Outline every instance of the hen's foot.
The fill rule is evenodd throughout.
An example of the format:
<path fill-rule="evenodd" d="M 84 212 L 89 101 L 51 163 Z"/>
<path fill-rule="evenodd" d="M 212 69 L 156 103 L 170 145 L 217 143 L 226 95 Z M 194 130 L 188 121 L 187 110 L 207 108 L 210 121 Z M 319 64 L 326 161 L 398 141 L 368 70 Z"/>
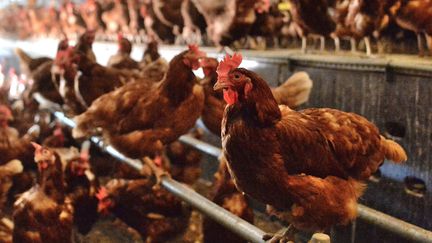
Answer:
<path fill-rule="evenodd" d="M 156 183 L 155 186 L 156 188 L 159 187 L 164 176 L 165 177 L 170 177 L 170 174 L 162 168 L 163 160 L 161 156 L 156 156 L 154 160 L 153 160 L 148 157 L 146 157 L 143 159 L 146 166 L 147 165 L 148 166 L 154 175 L 156 179 Z"/>
<path fill-rule="evenodd" d="M 262 239 L 269 243 L 294 243 L 294 241 L 295 235 L 298 231 L 291 225 L 281 232 L 280 231 L 274 234 L 265 234 Z"/>

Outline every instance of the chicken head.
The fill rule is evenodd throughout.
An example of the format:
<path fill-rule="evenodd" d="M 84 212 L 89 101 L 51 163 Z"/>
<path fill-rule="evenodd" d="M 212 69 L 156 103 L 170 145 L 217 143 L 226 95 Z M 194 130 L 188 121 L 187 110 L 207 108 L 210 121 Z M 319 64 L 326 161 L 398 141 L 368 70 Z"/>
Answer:
<path fill-rule="evenodd" d="M 51 165 L 54 165 L 55 163 L 56 158 L 54 152 L 36 143 L 33 142 L 31 143 L 35 149 L 34 157 L 34 161 L 38 164 L 38 169 L 41 171 L 47 168 Z"/>
<path fill-rule="evenodd" d="M 108 213 L 110 208 L 114 205 L 114 203 L 110 197 L 110 196 L 107 189 L 105 187 L 101 187 L 96 195 L 97 198 L 99 202 L 98 203 L 98 212 L 103 214 L 107 214 Z"/>
<path fill-rule="evenodd" d="M 198 45 L 188 45 L 189 49 L 185 55 L 184 56 L 184 60 L 183 60 L 185 64 L 194 70 L 197 70 L 199 67 L 200 69 L 200 64 L 199 60 L 202 58 L 206 57 L 206 53 L 204 52 L 199 50 Z"/>
<path fill-rule="evenodd" d="M 203 70 L 205 76 L 209 76 L 211 73 L 212 72 L 217 69 L 219 63 L 218 63 L 217 59 L 209 57 L 205 57 L 205 58 L 200 59 L 200 65 Z"/>
<path fill-rule="evenodd" d="M 0 105 L 0 126 L 3 127 L 7 127 L 8 125 L 8 121 L 13 120 L 13 116 L 11 110 L 5 105 Z"/>
<path fill-rule="evenodd" d="M 217 69 L 218 76 L 218 80 L 214 86 L 214 90 L 218 90 L 223 89 L 224 99 L 228 105 L 236 104 L 240 97 L 241 98 L 246 98 L 248 94 L 252 89 L 253 86 L 250 78 L 240 72 L 236 70 L 242 62 L 242 56 L 240 53 L 236 53 L 231 57 L 227 54 L 223 61 L 221 61 Z"/>

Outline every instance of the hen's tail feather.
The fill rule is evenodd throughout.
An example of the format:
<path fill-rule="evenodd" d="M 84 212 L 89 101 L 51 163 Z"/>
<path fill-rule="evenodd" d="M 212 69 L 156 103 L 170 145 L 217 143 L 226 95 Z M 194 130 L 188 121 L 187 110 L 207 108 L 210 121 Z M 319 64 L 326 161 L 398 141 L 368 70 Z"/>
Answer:
<path fill-rule="evenodd" d="M 272 90 L 274 96 L 278 104 L 282 104 L 291 107 L 296 107 L 308 101 L 313 84 L 313 82 L 310 78 L 306 72 L 297 72 L 291 76 L 291 77 L 278 87 Z"/>
<path fill-rule="evenodd" d="M 25 64 L 27 65 L 31 62 L 32 58 L 20 48 L 16 47 L 18 48 L 15 48 L 15 52 L 18 56 L 20 60 L 21 61 Z"/>
<path fill-rule="evenodd" d="M 386 137 L 381 136 L 381 144 L 384 150 L 385 158 L 392 161 L 396 163 L 400 163 L 404 162 L 408 159 L 405 150 L 397 143 L 392 140 L 388 139 L 384 138 Z"/>

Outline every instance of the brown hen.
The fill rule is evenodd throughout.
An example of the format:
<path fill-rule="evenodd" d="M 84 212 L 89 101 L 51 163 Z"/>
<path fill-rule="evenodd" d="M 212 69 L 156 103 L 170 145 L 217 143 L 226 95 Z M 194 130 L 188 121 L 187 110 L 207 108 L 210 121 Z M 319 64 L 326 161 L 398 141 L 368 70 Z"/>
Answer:
<path fill-rule="evenodd" d="M 388 0 L 395 2 L 390 11 L 392 15 L 395 19 L 398 25 L 403 28 L 414 32 L 417 34 L 419 53 L 420 57 L 424 55 L 424 50 L 421 33 L 426 34 L 427 44 L 430 52 L 432 53 L 432 1 L 428 0 L 410 0 L 406 1 L 398 0 Z"/>
<path fill-rule="evenodd" d="M 190 213 L 182 204 L 181 201 L 165 190 L 154 188 L 151 180 L 143 179 L 131 180 L 117 179 L 113 179 L 104 187 L 99 191 L 98 196 L 99 201 L 98 210 L 102 213 L 106 213 L 110 212 L 140 233 L 144 241 L 149 243 L 158 242 L 164 242 L 168 239 L 180 233 L 187 227 Z"/>
<path fill-rule="evenodd" d="M 95 133 L 95 128 L 101 127 L 104 137 L 115 147 L 127 155 L 135 158 L 160 152 L 163 145 L 174 141 L 180 136 L 189 131 L 194 125 L 201 113 L 204 101 L 204 94 L 201 87 L 197 82 L 192 70 L 199 67 L 198 59 L 206 55 L 195 46 L 191 46 L 190 50 L 182 52 L 172 59 L 169 65 L 169 69 L 164 79 L 159 82 L 151 84 L 144 82 L 131 82 L 116 90 L 98 98 L 86 112 L 74 118 L 77 125 L 73 130 L 73 137 L 82 137 L 89 136 Z"/>
<path fill-rule="evenodd" d="M 15 226 L 13 230 L 13 243 L 25 242 L 46 243 L 71 242 L 72 226 L 72 212 L 73 210 L 64 194 L 64 182 L 60 159 L 57 154 L 52 151 L 35 144 L 36 149 L 35 154 L 35 161 L 38 165 L 39 171 L 38 180 L 37 184 L 20 196 L 16 201 L 14 205 L 13 219 Z"/>
<path fill-rule="evenodd" d="M 231 59 L 228 55 L 218 66 L 218 81 L 215 85 L 216 90 L 223 89 L 225 99 L 228 104 L 225 110 L 222 125 L 222 143 L 224 155 L 227 159 L 231 174 L 238 189 L 266 204 L 270 205 L 273 213 L 287 220 L 297 229 L 314 231 L 323 230 L 333 225 L 347 223 L 355 219 L 357 212 L 357 201 L 364 188 L 363 182 L 387 159 L 399 163 L 407 160 L 407 155 L 400 145 L 380 135 L 378 128 L 362 116 L 333 109 L 326 108 L 295 111 L 284 105 L 278 106 L 267 83 L 254 72 L 238 67 L 242 60 L 241 54 L 235 54 Z"/>

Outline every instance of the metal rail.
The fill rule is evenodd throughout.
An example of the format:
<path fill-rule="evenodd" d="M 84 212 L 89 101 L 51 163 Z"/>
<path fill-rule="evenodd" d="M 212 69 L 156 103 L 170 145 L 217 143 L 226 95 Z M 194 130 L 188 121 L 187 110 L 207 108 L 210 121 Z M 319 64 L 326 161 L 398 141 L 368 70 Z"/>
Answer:
<path fill-rule="evenodd" d="M 290 66 L 302 66 L 342 70 L 349 70 L 375 72 L 393 72 L 410 75 L 432 77 L 432 60 L 427 58 L 420 58 L 415 55 L 393 54 L 380 55 L 373 57 L 366 57 L 363 55 L 354 55 L 349 52 L 342 52 L 338 53 L 330 52 L 310 52 L 306 54 L 301 53 L 299 49 L 270 49 L 265 51 L 241 50 L 246 60 L 251 60 L 265 63 L 282 64 Z M 42 39 L 19 41 L 7 38 L 0 38 L 0 46 L 5 49 L 19 47 L 36 55 L 44 55 L 55 56 L 58 39 Z M 116 52 L 117 48 L 117 44 L 112 42 L 96 41 L 93 46 L 94 51 L 98 53 L 98 61 L 102 63 L 106 63 L 110 55 Z M 166 46 L 161 46 L 160 51 L 163 56 L 168 59 L 183 50 L 184 46 Z M 141 44 L 134 44 L 134 49 L 131 55 L 136 58 L 141 58 L 145 45 Z M 201 48 L 211 56 L 223 56 L 216 48 L 210 47 Z M 35 50 L 34 46 L 42 47 Z"/>
<path fill-rule="evenodd" d="M 161 179 L 161 185 L 170 192 L 215 221 L 247 240 L 254 243 L 264 243 L 263 237 L 265 232 L 253 225 L 215 204 L 211 201 L 196 192 L 183 184 L 178 182 L 167 176 L 163 176 Z M 91 137 L 91 141 L 103 150 L 107 152 L 114 157 L 123 162 L 140 171 L 142 170 L 143 166 L 140 160 L 132 159 L 125 156 L 111 146 L 104 143 L 102 139 L 98 137 Z M 75 127 L 74 121 L 67 117 L 61 112 L 54 112 L 55 117 L 63 123 L 71 128 Z"/>
<path fill-rule="evenodd" d="M 363 220 L 373 225 L 377 226 L 394 233 L 404 238 L 417 242 L 425 242 L 432 243 L 432 232 L 412 224 L 406 222 L 368 207 L 360 204 L 358 206 L 358 217 Z M 215 146 L 208 144 L 193 137 L 189 135 L 183 135 L 179 140 L 203 152 L 207 153 L 216 157 L 218 157 L 222 151 L 221 149 Z M 211 150 L 211 153 L 207 152 Z"/>

